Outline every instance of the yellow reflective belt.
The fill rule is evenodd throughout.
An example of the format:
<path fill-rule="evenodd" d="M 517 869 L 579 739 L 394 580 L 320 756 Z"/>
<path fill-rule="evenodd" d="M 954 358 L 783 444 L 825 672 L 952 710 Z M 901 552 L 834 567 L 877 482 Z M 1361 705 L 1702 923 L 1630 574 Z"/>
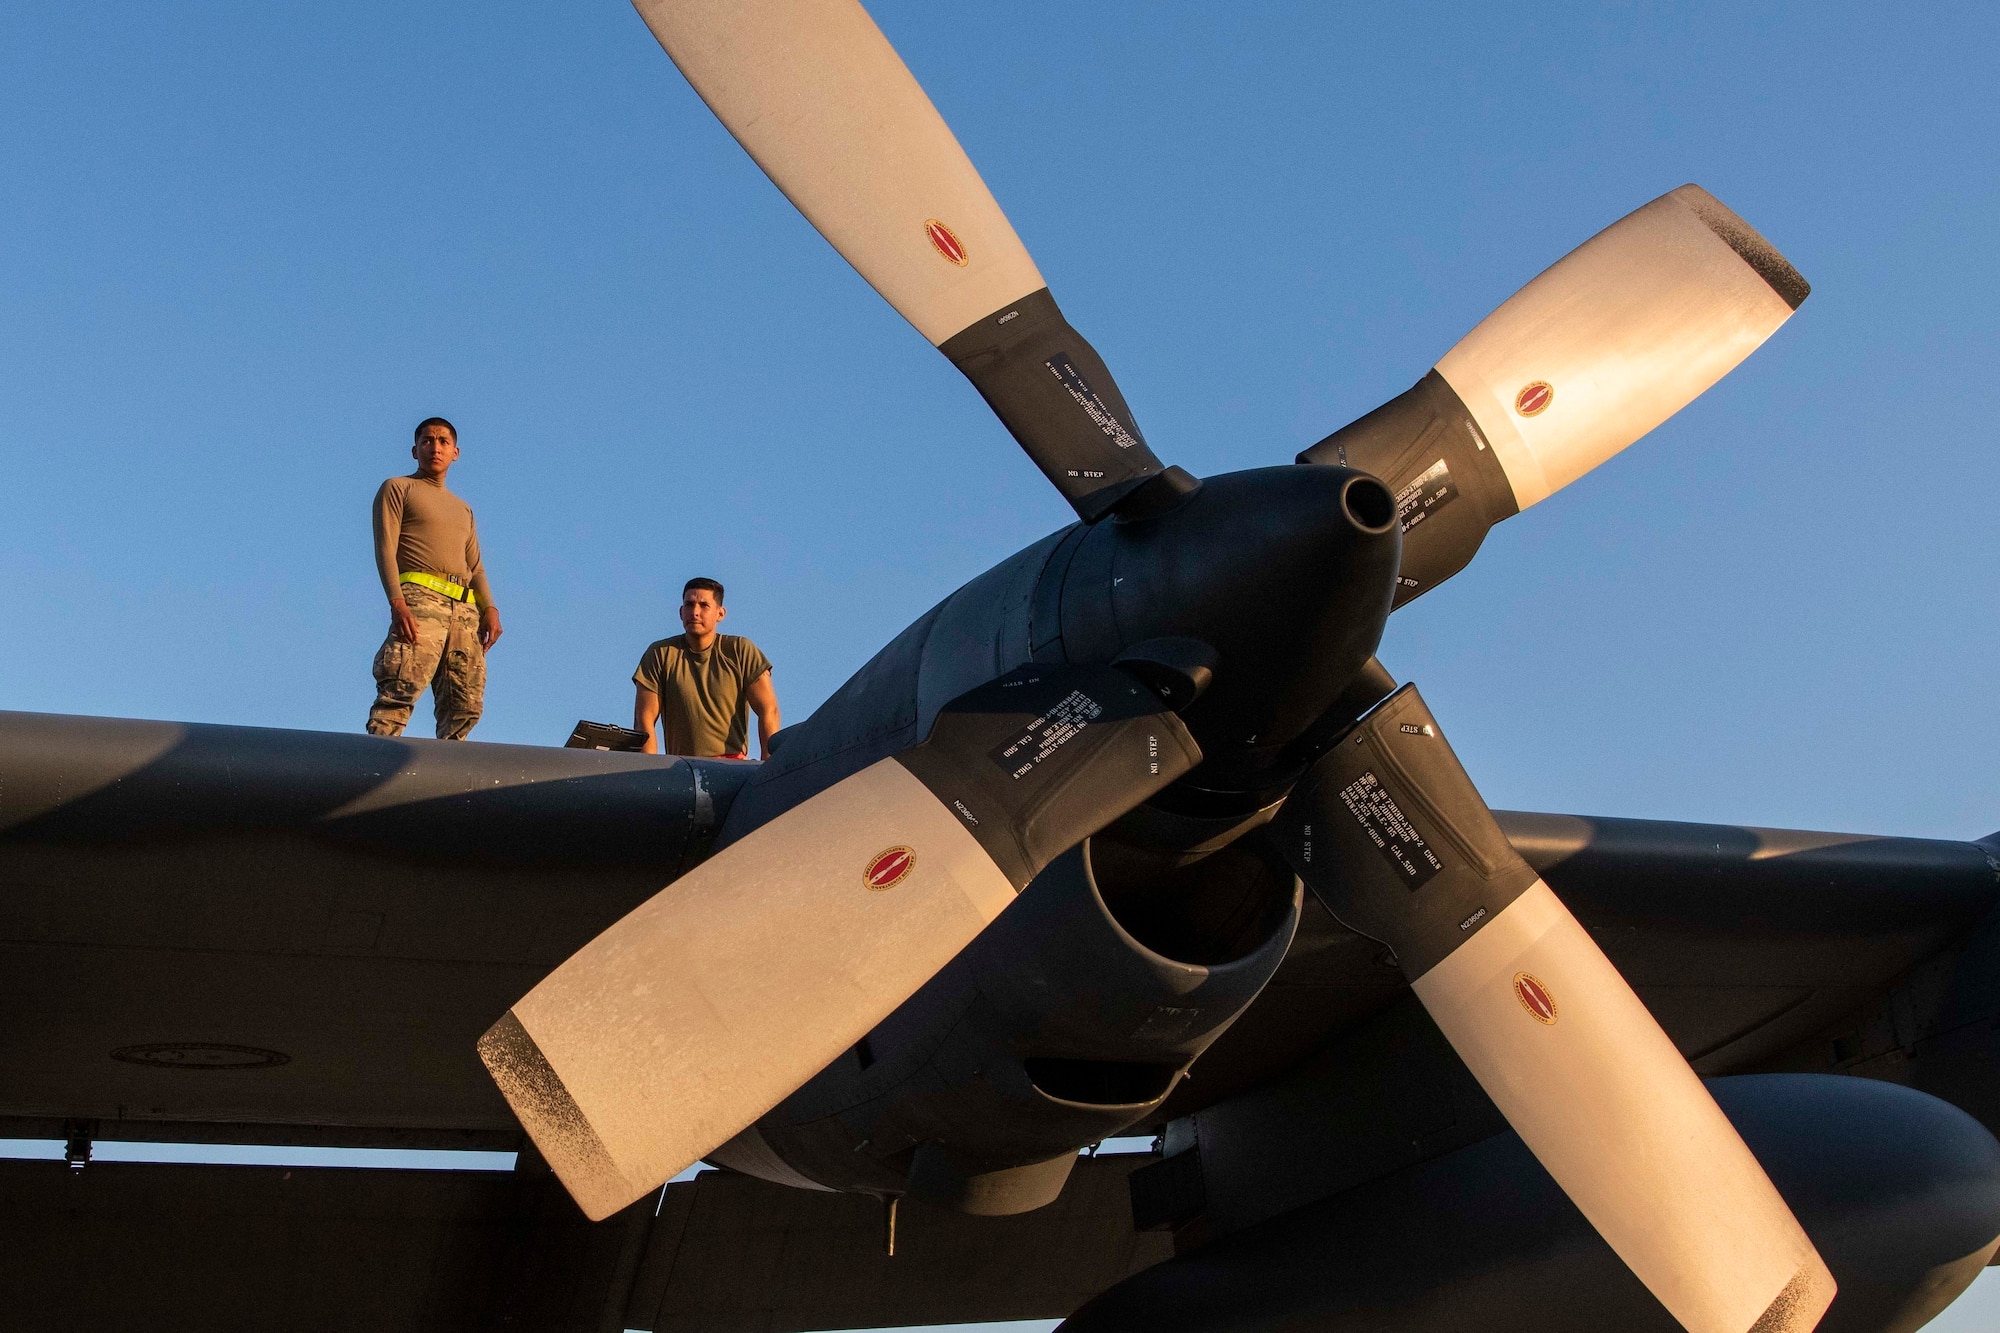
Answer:
<path fill-rule="evenodd" d="M 420 572 L 403 572 L 400 577 L 400 582 L 424 587 L 454 600 L 462 601 L 469 606 L 477 607 L 477 597 L 470 589 L 437 575 Z"/>

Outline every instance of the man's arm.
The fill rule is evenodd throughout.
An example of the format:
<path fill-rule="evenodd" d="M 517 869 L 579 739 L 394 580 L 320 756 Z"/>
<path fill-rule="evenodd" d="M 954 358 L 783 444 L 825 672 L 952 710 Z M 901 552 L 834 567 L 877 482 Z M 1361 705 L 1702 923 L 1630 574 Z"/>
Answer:
<path fill-rule="evenodd" d="M 660 714 L 660 699 L 657 693 L 642 686 L 636 685 L 633 729 L 644 733 L 646 738 L 641 752 L 657 754 L 661 751 L 656 733 L 656 724 Z"/>
<path fill-rule="evenodd" d="M 497 642 L 503 632 L 497 608 L 483 604 L 479 609 L 480 626 L 479 639 L 483 649 L 490 650 Z"/>
<path fill-rule="evenodd" d="M 468 537 L 466 549 L 466 571 L 470 586 L 478 601 L 480 626 L 479 637 L 482 649 L 490 651 L 503 633 L 499 614 L 493 600 L 479 547 L 475 518 L 468 507 Z"/>
<path fill-rule="evenodd" d="M 768 760 L 771 755 L 771 739 L 781 727 L 780 711 L 770 672 L 766 670 L 746 687 L 745 698 L 750 708 L 757 718 L 760 758 Z"/>
<path fill-rule="evenodd" d="M 416 622 L 400 591 L 400 572 L 397 559 L 402 513 L 402 493 L 386 481 L 378 490 L 373 506 L 373 529 L 376 562 L 391 614 L 391 633 L 401 641 L 415 643 L 417 636 Z"/>

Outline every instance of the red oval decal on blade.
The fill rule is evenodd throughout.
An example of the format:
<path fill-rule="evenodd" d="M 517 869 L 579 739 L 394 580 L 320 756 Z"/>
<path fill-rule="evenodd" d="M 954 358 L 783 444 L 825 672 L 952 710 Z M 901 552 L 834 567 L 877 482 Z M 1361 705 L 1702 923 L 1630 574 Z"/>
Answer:
<path fill-rule="evenodd" d="M 1524 972 L 1516 974 L 1513 980 L 1514 993 L 1522 1005 L 1537 1021 L 1546 1025 L 1555 1025 L 1559 1016 L 1557 1005 L 1548 989 L 1535 977 Z"/>
<path fill-rule="evenodd" d="M 944 223 L 936 219 L 928 219 L 925 224 L 926 233 L 931 243 L 938 253 L 955 265 L 962 267 L 968 264 L 968 255 L 963 245 L 953 231 Z"/>
<path fill-rule="evenodd" d="M 1523 387 L 1517 394 L 1514 405 L 1517 413 L 1525 417 L 1535 416 L 1545 410 L 1552 403 L 1553 387 L 1548 382 L 1537 380 Z"/>
<path fill-rule="evenodd" d="M 895 846 L 879 852 L 864 870 L 863 879 L 865 887 L 872 891 L 884 891 L 903 881 L 913 871 L 915 860 L 914 850 L 907 846 Z"/>

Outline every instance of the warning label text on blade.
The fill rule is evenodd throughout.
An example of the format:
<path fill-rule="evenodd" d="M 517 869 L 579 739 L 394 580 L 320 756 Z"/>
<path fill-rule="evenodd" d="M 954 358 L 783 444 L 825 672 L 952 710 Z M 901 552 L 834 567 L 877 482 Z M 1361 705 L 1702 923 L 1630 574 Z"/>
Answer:
<path fill-rule="evenodd" d="M 1341 790 L 1340 797 L 1370 839 L 1397 873 L 1404 886 L 1413 892 L 1420 888 L 1442 868 L 1441 862 L 1373 772 L 1369 770 Z"/>
<path fill-rule="evenodd" d="M 1142 442 L 1093 390 L 1065 353 L 1059 352 L 1045 362 L 1045 367 L 1051 371 L 1073 399 L 1085 412 L 1100 431 L 1119 449 L 1128 449 Z"/>
<path fill-rule="evenodd" d="M 1446 460 L 1440 459 L 1401 489 L 1396 496 L 1398 518 L 1402 532 L 1406 534 L 1457 497 L 1459 493 L 1454 485 Z"/>
<path fill-rule="evenodd" d="M 990 751 L 990 756 L 1011 778 L 1018 780 L 1032 772 L 1103 713 L 1102 706 L 1081 691 L 1072 691 L 1069 695 L 1027 725 L 1021 734 Z"/>

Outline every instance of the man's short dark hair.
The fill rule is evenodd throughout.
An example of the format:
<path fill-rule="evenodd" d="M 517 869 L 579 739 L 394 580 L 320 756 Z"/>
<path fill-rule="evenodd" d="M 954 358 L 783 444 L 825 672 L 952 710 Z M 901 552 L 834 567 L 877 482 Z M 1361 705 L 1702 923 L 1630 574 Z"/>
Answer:
<path fill-rule="evenodd" d="M 434 415 L 425 419 L 418 424 L 413 433 L 413 440 L 420 443 L 425 430 L 433 426 L 442 426 L 450 432 L 454 443 L 456 443 L 457 433 L 455 426 L 448 420 Z"/>
<path fill-rule="evenodd" d="M 708 590 L 713 593 L 715 602 L 720 606 L 725 603 L 724 587 L 719 581 L 705 577 L 691 578 L 684 586 L 683 591 L 684 599 L 688 592 L 696 590 Z"/>

